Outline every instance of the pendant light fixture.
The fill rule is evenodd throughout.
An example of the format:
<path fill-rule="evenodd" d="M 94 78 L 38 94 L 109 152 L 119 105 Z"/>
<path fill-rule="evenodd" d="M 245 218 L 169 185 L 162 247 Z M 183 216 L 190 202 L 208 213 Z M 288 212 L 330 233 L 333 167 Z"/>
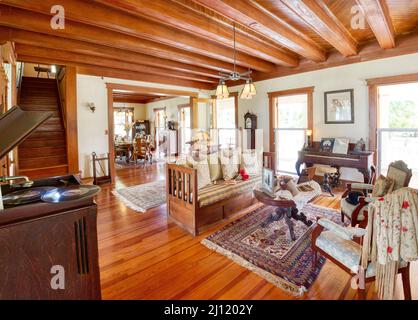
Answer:
<path fill-rule="evenodd" d="M 250 69 L 246 72 L 242 73 L 238 73 L 236 70 L 236 33 L 235 22 L 233 22 L 233 37 L 234 49 L 233 51 L 234 55 L 233 60 L 234 58 L 233 73 L 225 73 L 221 72 L 220 75 L 221 77 L 218 85 L 216 91 L 216 97 L 219 99 L 225 99 L 229 97 L 229 92 L 225 82 L 228 80 L 234 81 L 241 80 L 245 80 L 246 82 L 240 96 L 243 99 L 252 99 L 252 97 L 256 95 L 256 90 L 255 86 L 252 81 L 251 75 L 252 71 Z"/>

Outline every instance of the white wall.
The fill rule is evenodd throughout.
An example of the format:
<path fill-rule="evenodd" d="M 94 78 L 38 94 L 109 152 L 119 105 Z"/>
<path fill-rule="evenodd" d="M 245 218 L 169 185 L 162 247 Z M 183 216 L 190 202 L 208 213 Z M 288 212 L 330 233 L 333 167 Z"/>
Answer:
<path fill-rule="evenodd" d="M 88 177 L 92 176 L 91 155 L 93 151 L 100 155 L 108 153 L 108 137 L 107 132 L 108 128 L 107 103 L 107 92 L 106 83 L 117 83 L 133 85 L 156 88 L 174 89 L 198 93 L 199 95 L 207 96 L 208 92 L 194 88 L 182 87 L 167 85 L 134 81 L 120 79 L 82 75 L 77 75 L 77 92 L 78 114 L 78 133 L 79 155 L 79 166 L 82 173 L 82 177 Z M 94 102 L 96 107 L 95 113 L 93 113 L 86 107 L 88 102 Z"/>
<path fill-rule="evenodd" d="M 319 140 L 323 137 L 350 137 L 352 143 L 361 138 L 368 139 L 369 122 L 368 89 L 365 79 L 371 78 L 412 73 L 418 72 L 418 53 L 391 58 L 348 65 L 294 75 L 262 81 L 256 83 L 257 95 L 251 100 L 239 99 L 239 126 L 244 128 L 244 114 L 249 111 L 257 115 L 258 128 L 264 128 L 264 147 L 267 151 L 269 147 L 269 109 L 268 92 L 314 86 L 313 105 L 314 141 Z M 355 124 L 324 124 L 324 92 L 340 89 L 354 89 Z M 352 170 L 342 170 L 343 179 L 361 180 L 362 175 Z M 241 91 L 242 86 L 229 88 L 231 92 Z"/>

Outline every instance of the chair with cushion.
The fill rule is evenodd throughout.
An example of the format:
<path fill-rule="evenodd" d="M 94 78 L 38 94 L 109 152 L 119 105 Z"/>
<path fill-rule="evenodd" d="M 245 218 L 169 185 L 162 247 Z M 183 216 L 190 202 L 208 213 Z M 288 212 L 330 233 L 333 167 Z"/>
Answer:
<path fill-rule="evenodd" d="M 349 219 L 353 227 L 357 225 L 364 227 L 367 222 L 367 206 L 375 198 L 385 196 L 386 194 L 404 187 L 408 186 L 412 176 L 412 170 L 407 168 L 407 164 L 402 161 L 397 161 L 390 164 L 388 170 L 387 177 L 380 175 L 376 180 L 375 184 L 371 184 L 357 183 L 347 184 L 347 188 L 342 196 L 341 203 L 341 218 L 344 223 L 345 217 Z M 372 183 L 374 174 L 372 174 Z M 372 167 L 372 172 L 374 171 Z"/>
<path fill-rule="evenodd" d="M 318 220 L 318 223 L 313 232 L 312 237 L 312 248 L 314 252 L 314 265 L 316 265 L 318 258 L 318 253 L 334 263 L 348 273 L 352 275 L 357 275 L 359 281 L 358 288 L 359 298 L 365 299 L 365 290 L 364 283 L 374 281 L 376 274 L 374 263 L 369 262 L 363 273 L 361 270 L 362 244 L 361 246 L 362 239 L 366 234 L 366 229 L 353 227 L 344 227 L 327 219 L 323 218 Z M 409 276 L 409 272 L 410 264 L 401 260 L 398 271 L 402 276 L 403 287 L 405 300 L 411 300 L 411 292 Z"/>

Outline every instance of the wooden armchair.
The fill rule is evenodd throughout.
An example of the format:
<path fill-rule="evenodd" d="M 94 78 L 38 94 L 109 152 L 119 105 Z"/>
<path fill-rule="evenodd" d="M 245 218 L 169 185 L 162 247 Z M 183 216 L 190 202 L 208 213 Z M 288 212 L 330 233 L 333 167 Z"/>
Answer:
<path fill-rule="evenodd" d="M 313 232 L 312 237 L 312 249 L 314 252 L 313 261 L 315 267 L 318 260 L 318 253 L 334 263 L 346 272 L 354 276 L 358 276 L 358 295 L 360 299 L 366 299 L 365 283 L 375 281 L 376 268 L 374 264 L 369 262 L 366 270 L 361 270 L 362 243 L 362 239 L 365 235 L 367 231 L 362 228 L 344 227 L 324 218 L 318 220 L 318 223 Z M 405 300 L 411 300 L 410 276 L 409 275 L 410 263 L 401 260 L 398 271 L 402 276 L 403 287 Z"/>
<path fill-rule="evenodd" d="M 346 190 L 342 196 L 341 203 L 341 216 L 342 222 L 346 217 L 350 220 L 353 227 L 357 225 L 364 227 L 367 223 L 367 207 L 369 203 L 373 201 L 373 198 L 368 196 L 374 188 L 375 172 L 375 168 L 372 166 L 372 172 L 370 184 L 358 183 L 347 184 Z M 412 170 L 408 168 L 406 163 L 400 160 L 401 161 L 392 162 L 389 166 L 387 177 L 394 180 L 394 186 L 391 192 L 408 186 L 412 176 Z M 358 191 L 363 193 L 363 196 L 359 196 L 359 204 L 354 205 L 346 201 L 346 199 L 351 191 Z"/>

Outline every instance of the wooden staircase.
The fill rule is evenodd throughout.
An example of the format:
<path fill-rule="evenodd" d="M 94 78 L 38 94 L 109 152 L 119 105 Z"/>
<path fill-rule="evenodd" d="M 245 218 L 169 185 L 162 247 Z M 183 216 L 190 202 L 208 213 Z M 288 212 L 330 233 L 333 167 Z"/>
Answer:
<path fill-rule="evenodd" d="M 55 79 L 50 79 L 27 77 L 23 77 L 20 90 L 20 98 L 19 105 L 22 109 L 30 111 L 48 111 L 53 113 L 53 116 L 37 129 L 25 140 L 18 146 L 18 162 L 19 174 L 26 175 L 31 179 L 36 179 L 66 174 L 68 170 L 65 129 L 61 110 L 57 83 Z"/>

